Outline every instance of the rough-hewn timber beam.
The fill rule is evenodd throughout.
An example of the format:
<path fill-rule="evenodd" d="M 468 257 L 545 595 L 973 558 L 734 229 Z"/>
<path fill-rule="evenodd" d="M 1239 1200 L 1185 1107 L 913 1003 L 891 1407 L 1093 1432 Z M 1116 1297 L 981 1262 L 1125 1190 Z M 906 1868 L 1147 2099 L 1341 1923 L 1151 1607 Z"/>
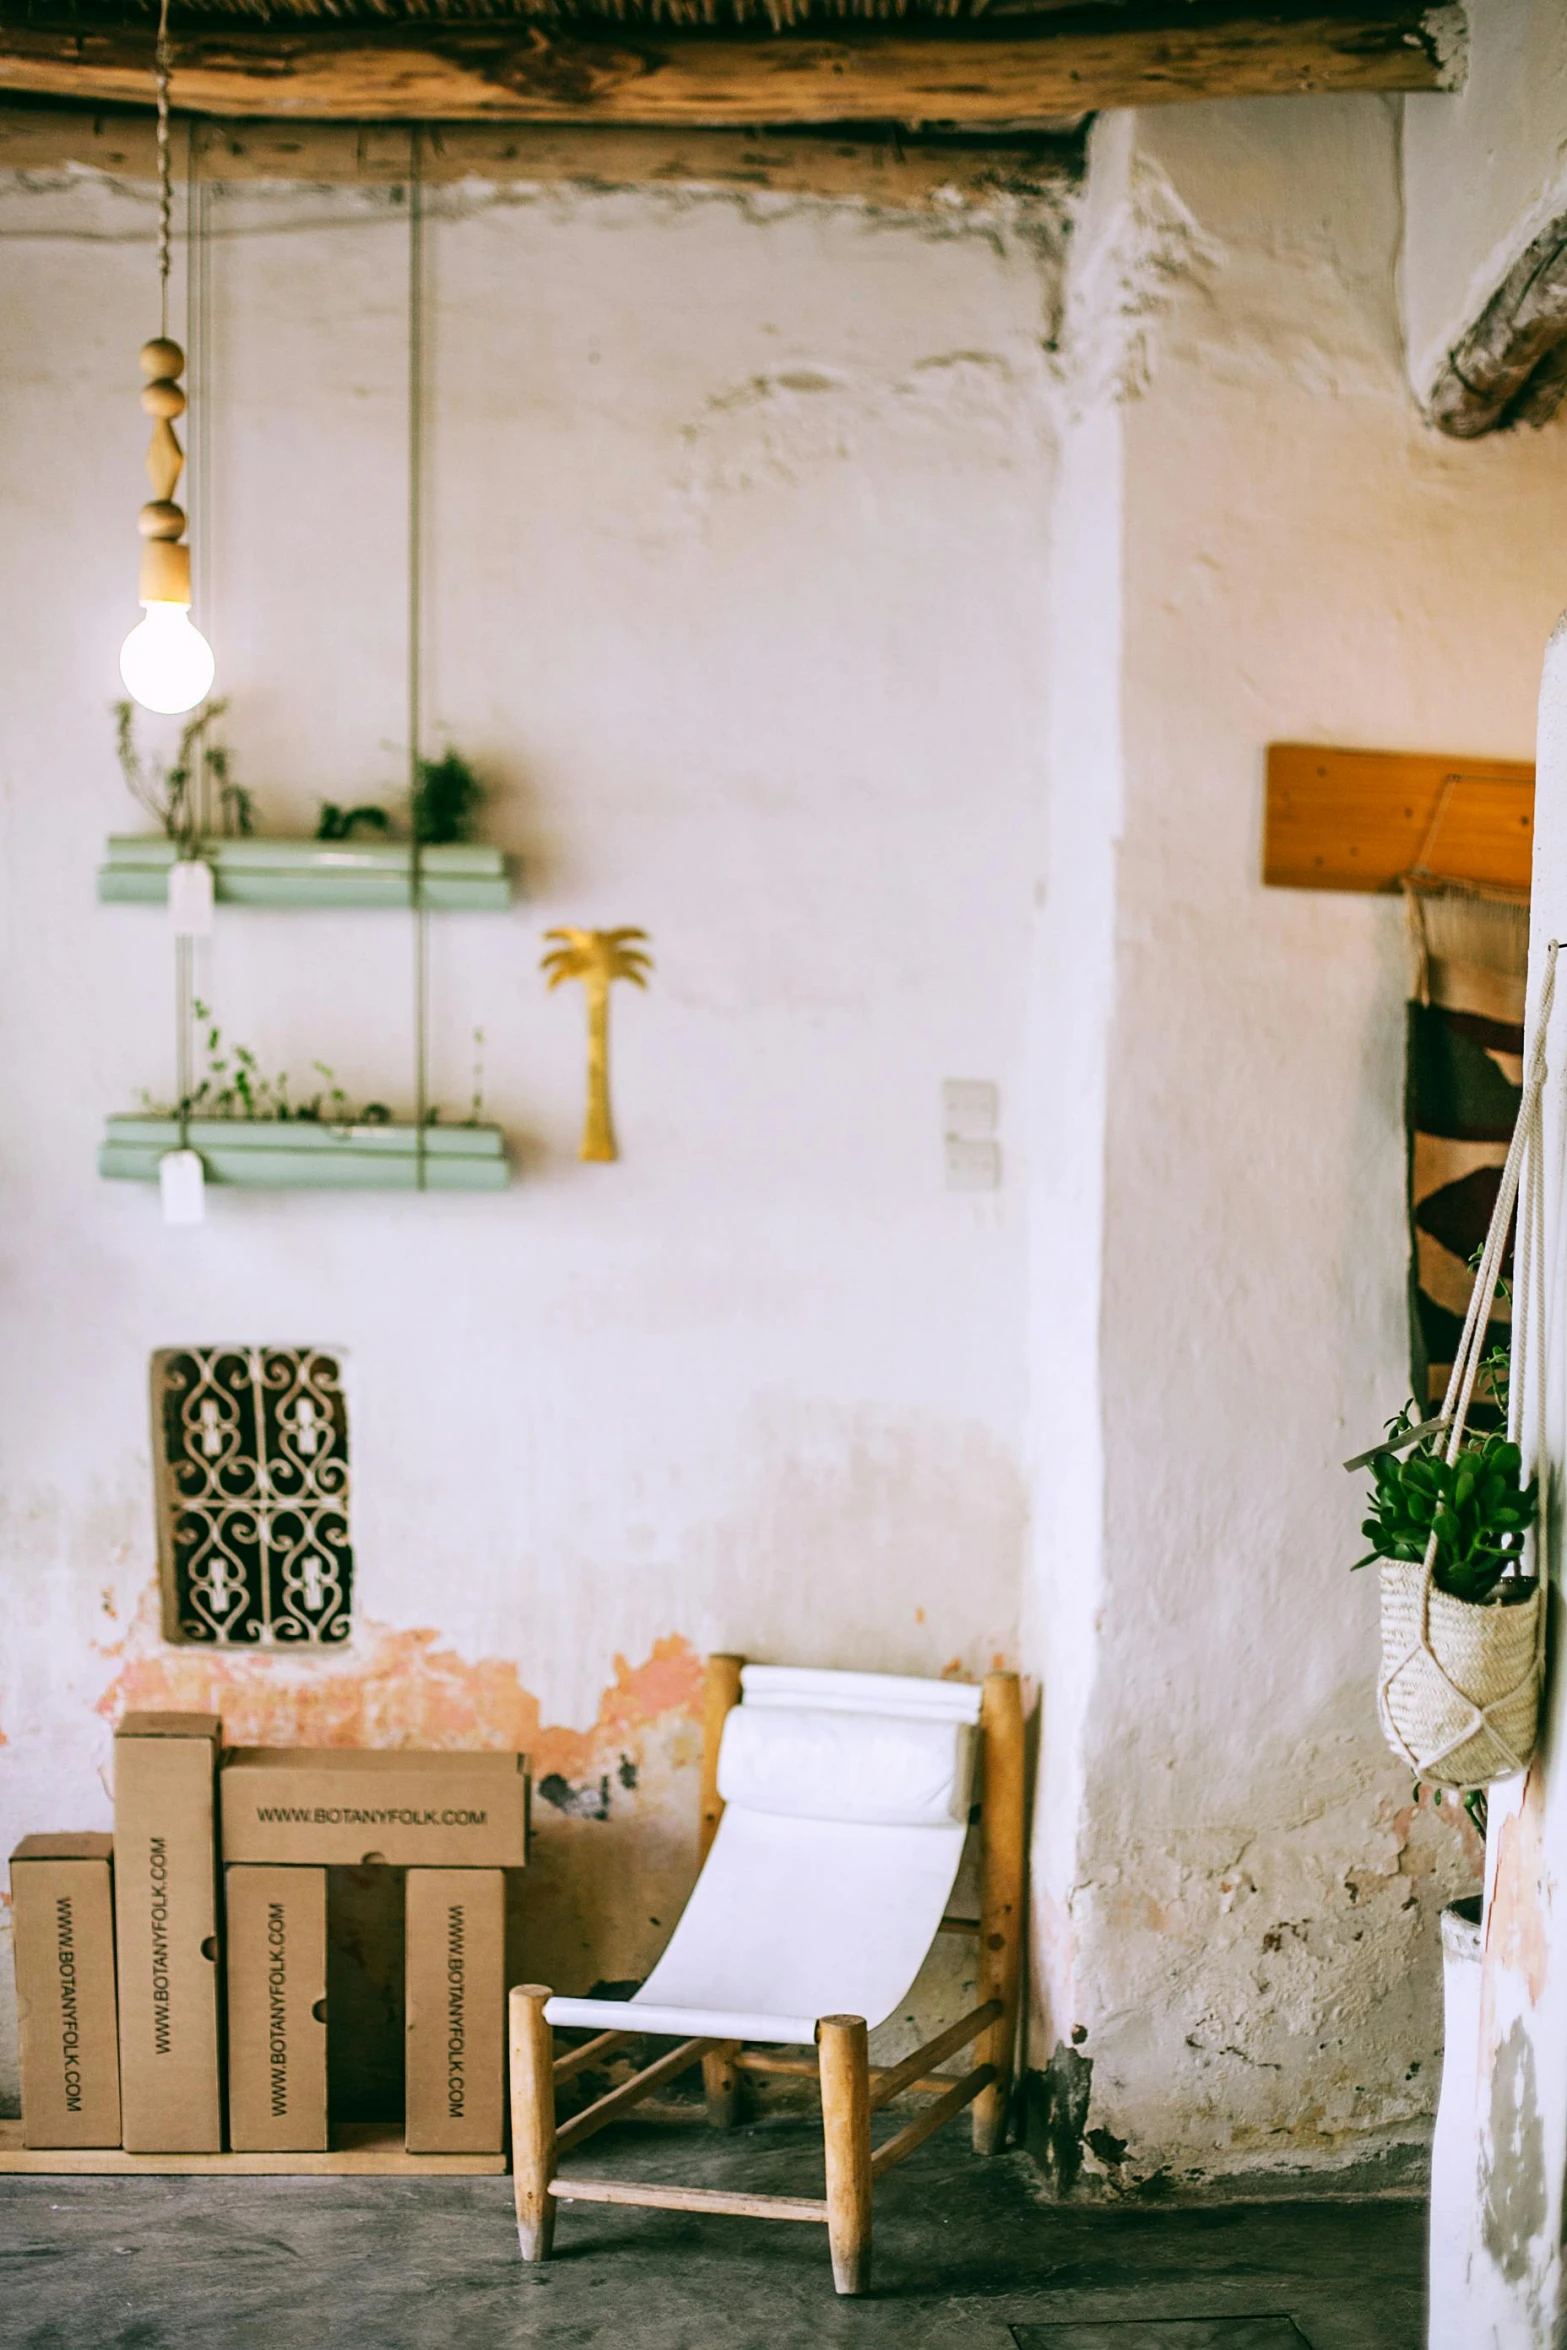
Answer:
<path fill-rule="evenodd" d="M 798 195 L 866 203 L 890 212 L 960 215 L 1017 203 L 1059 212 L 1073 194 L 1082 165 L 1082 136 L 1036 134 L 1010 141 L 978 137 L 671 127 L 460 123 L 430 127 L 422 139 L 421 166 L 425 180 L 605 189 L 639 187 Z M 407 179 L 411 128 L 404 124 L 186 120 L 175 117 L 176 154 L 204 182 L 267 181 L 388 185 Z M 153 113 L 63 107 L 21 100 L 0 104 L 0 170 L 38 171 L 75 164 L 132 180 L 156 177 Z"/>
<path fill-rule="evenodd" d="M 1088 7 L 1027 18 L 996 15 L 947 24 L 847 25 L 831 37 L 617 28 L 613 38 L 491 20 L 482 26 L 308 27 L 233 32 L 187 26 L 176 38 L 173 95 L 178 107 L 211 115 L 370 120 L 508 120 L 724 125 L 880 120 L 1031 127 L 1093 109 L 1186 99 L 1324 91 L 1432 89 L 1450 84 L 1459 11 L 1407 0 L 1251 14 L 1166 0 L 1164 6 Z M 151 46 L 145 27 L 95 30 L 23 20 L 21 0 L 0 6 L 0 90 L 105 102 L 145 99 Z"/>
<path fill-rule="evenodd" d="M 1567 219 L 1556 219 L 1539 235 L 1515 263 L 1463 339 L 1451 350 L 1426 402 L 1432 421 L 1453 438 L 1479 438 L 1498 428 L 1522 422 L 1541 425 L 1555 415 L 1567 393 Z"/>

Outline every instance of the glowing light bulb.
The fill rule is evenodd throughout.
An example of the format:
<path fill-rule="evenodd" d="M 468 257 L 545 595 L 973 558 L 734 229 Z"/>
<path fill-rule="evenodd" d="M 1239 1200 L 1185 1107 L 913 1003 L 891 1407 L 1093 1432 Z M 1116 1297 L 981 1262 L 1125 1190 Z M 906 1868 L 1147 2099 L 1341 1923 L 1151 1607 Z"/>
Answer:
<path fill-rule="evenodd" d="M 215 659 L 209 643 L 191 623 L 188 603 L 149 601 L 144 604 L 145 618 L 130 632 L 119 655 L 122 680 L 134 700 L 149 710 L 164 714 L 179 714 L 193 708 L 209 694 L 215 674 Z"/>

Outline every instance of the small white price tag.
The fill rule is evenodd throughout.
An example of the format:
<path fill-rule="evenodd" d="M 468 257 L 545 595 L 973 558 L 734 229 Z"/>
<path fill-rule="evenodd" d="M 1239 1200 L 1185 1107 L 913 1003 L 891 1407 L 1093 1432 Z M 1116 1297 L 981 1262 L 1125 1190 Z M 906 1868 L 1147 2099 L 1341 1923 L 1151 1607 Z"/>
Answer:
<path fill-rule="evenodd" d="M 204 937 L 211 935 L 213 923 L 214 888 L 212 868 L 203 859 L 182 858 L 169 870 L 168 903 L 171 928 L 177 936 Z"/>
<path fill-rule="evenodd" d="M 200 1155 L 193 1150 L 183 1149 L 165 1153 L 159 1161 L 160 1194 L 164 1222 L 172 1227 L 200 1224 L 204 1219 L 204 1167 Z"/>

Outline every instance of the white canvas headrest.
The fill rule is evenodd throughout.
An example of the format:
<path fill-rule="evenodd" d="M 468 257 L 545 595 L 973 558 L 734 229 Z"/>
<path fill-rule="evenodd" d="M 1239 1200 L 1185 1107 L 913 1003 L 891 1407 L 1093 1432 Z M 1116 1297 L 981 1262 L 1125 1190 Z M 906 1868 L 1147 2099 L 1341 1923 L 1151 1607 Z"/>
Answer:
<path fill-rule="evenodd" d="M 909 1715 L 975 1724 L 979 1719 L 982 1691 L 976 1683 L 830 1669 L 747 1664 L 739 1676 L 746 1705 L 887 1715 Z"/>
<path fill-rule="evenodd" d="M 753 1702 L 747 1699 L 728 1713 L 719 1755 L 718 1789 L 725 1802 L 753 1811 L 869 1825 L 950 1826 L 968 1819 L 975 1733 L 968 1723 L 918 1714 L 881 1714 Z"/>

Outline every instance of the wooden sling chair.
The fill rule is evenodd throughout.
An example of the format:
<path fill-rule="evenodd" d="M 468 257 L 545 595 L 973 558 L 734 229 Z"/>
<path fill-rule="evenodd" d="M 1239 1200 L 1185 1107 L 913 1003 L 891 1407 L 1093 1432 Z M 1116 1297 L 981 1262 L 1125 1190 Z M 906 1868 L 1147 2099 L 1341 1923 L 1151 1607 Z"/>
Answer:
<path fill-rule="evenodd" d="M 1023 1727 L 1018 1677 L 998 1672 L 977 1685 L 751 1665 L 734 1656 L 712 1656 L 707 1667 L 700 1877 L 663 1957 L 630 2002 L 567 1998 L 530 1984 L 510 1992 L 510 2073 L 515 2199 L 522 2256 L 533 2263 L 548 2258 L 558 2202 L 605 2203 L 826 2224 L 837 2293 L 868 2290 L 874 2183 L 969 2104 L 976 2151 L 994 2154 L 1004 2143 L 1016 2037 L 1024 1873 Z M 827 2189 L 823 2198 L 718 2191 L 558 2173 L 557 2161 L 700 2060 L 710 2123 L 731 2126 L 744 2073 L 808 2076 L 820 2085 Z M 978 1934 L 978 2005 L 895 2066 L 870 2068 L 866 2033 L 896 2010 L 940 1929 Z M 558 2126 L 556 2087 L 643 2035 L 676 2039 L 677 2047 Z M 971 1783 L 980 1781 L 980 1916 L 946 1915 L 971 1815 Z M 904 2091 L 931 2098 L 897 2133 L 873 2148 L 871 2116 Z M 553 2027 L 589 2028 L 597 2036 L 556 2058 Z M 977 2041 L 974 2066 L 957 2078 L 934 2068 Z"/>

